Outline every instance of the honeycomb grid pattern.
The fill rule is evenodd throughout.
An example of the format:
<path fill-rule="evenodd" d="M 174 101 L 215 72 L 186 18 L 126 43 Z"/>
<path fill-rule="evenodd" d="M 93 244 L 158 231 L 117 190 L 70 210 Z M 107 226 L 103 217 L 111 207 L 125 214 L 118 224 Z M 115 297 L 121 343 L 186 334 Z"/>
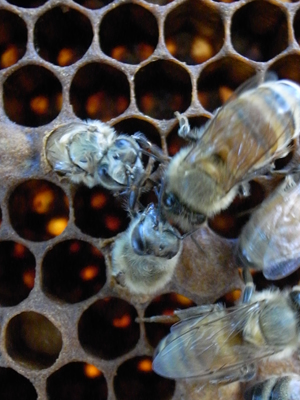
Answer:
<path fill-rule="evenodd" d="M 188 117 L 192 126 L 202 125 L 239 85 L 256 73 L 263 75 L 269 70 L 300 83 L 300 2 L 293 3 L 267 0 L 223 2 L 209 0 L 115 1 L 88 0 L 82 1 L 45 1 L 0 0 L 0 179 L 0 325 L 1 331 L 0 398 L 49 399 L 62 400 L 71 398 L 120 400 L 181 399 L 242 399 L 243 385 L 236 383 L 226 387 L 163 379 L 151 371 L 152 350 L 168 331 L 169 326 L 135 323 L 136 317 L 165 314 L 175 309 L 216 301 L 232 291 L 240 291 L 242 285 L 233 255 L 233 243 L 246 219 L 235 215 L 260 203 L 264 197 L 264 189 L 254 181 L 251 198 L 237 202 L 194 235 L 206 252 L 205 259 L 199 260 L 199 252 L 191 238 L 185 239 L 183 253 L 172 282 L 154 297 L 133 296 L 111 278 L 110 250 L 115 236 L 125 230 L 129 221 L 122 202 L 102 187 L 88 188 L 72 185 L 58 177 L 51 169 L 45 157 L 44 148 L 47 135 L 60 124 L 75 120 L 99 119 L 110 124 L 120 133 L 142 132 L 165 152 L 174 155 L 185 142 L 177 137 L 178 124 L 173 112 L 179 111 Z M 296 356 L 284 363 L 267 364 L 260 372 L 261 376 L 288 371 L 300 372 L 300 359 Z M 298 272 L 276 284 L 280 286 L 297 283 L 299 276 Z M 258 273 L 254 278 L 259 290 L 268 284 Z"/>

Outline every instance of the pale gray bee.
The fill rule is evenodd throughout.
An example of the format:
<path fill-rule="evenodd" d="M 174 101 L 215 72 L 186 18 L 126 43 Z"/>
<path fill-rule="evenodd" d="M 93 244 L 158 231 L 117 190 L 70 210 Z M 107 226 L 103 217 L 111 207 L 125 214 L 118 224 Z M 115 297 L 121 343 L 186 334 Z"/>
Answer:
<path fill-rule="evenodd" d="M 249 267 L 261 270 L 266 278 L 272 280 L 280 279 L 287 276 L 296 270 L 300 264 L 300 174 L 286 176 L 282 184 L 278 186 L 275 190 L 253 213 L 250 219 L 243 229 L 239 238 L 237 254 L 238 258 L 245 267 Z"/>
<path fill-rule="evenodd" d="M 246 390 L 244 394 L 244 399 L 247 400 L 300 400 L 300 375 L 290 374 L 283 376 L 273 376 L 263 381 L 256 383 Z"/>
<path fill-rule="evenodd" d="M 158 346 L 154 355 L 153 370 L 164 377 L 176 379 L 196 377 L 200 380 L 215 382 L 247 381 L 255 377 L 257 364 L 260 359 L 271 357 L 282 358 L 290 356 L 300 344 L 300 286 L 296 286 L 292 290 L 283 292 L 266 290 L 260 293 L 254 293 L 248 304 L 242 304 L 226 309 L 222 305 L 202 306 L 179 312 L 178 315 L 181 320 L 171 327 L 171 333 L 164 338 Z"/>
<path fill-rule="evenodd" d="M 131 136 L 123 134 L 117 135 L 116 131 L 107 124 L 99 121 L 91 120 L 84 122 L 77 122 L 65 124 L 60 126 L 51 132 L 47 139 L 45 147 L 45 152 L 46 158 L 54 171 L 66 177 L 75 183 L 83 183 L 89 187 L 92 187 L 99 184 L 110 190 L 117 191 L 123 191 L 128 188 L 133 184 L 139 184 L 143 179 L 145 173 L 145 169 L 141 160 L 142 152 L 150 153 L 142 149 L 141 146 L 150 148 L 162 156 L 162 152 L 155 146 L 148 142 L 142 134 L 138 133 Z M 151 164 L 149 168 L 151 174 Z"/>
<path fill-rule="evenodd" d="M 251 80 L 240 88 L 233 99 L 220 108 L 213 117 L 203 128 L 191 130 L 187 118 L 179 115 L 180 126 L 179 135 L 192 139 L 193 143 L 183 148 L 173 157 L 166 170 L 164 177 L 163 211 L 167 218 L 175 222 L 185 231 L 190 231 L 210 217 L 227 208 L 238 194 L 247 194 L 249 190 L 248 183 L 252 178 L 271 169 L 273 161 L 286 155 L 289 151 L 288 144 L 300 133 L 300 87 L 295 83 L 288 80 L 268 81 L 254 86 L 255 81 Z"/>
<path fill-rule="evenodd" d="M 151 204 L 142 213 L 138 213 L 132 220 L 127 230 L 117 238 L 114 244 L 112 252 L 112 257 L 113 275 L 119 283 L 128 288 L 131 293 L 140 294 L 152 294 L 163 288 L 171 279 L 179 259 L 182 247 L 182 243 L 179 232 L 167 222 L 160 220 L 158 210 Z"/>

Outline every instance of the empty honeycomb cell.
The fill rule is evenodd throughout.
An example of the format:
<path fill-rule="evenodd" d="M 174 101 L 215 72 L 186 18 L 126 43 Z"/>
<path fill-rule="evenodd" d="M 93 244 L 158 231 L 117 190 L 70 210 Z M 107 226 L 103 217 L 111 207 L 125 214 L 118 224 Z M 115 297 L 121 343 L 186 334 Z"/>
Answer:
<path fill-rule="evenodd" d="M 44 291 L 48 294 L 69 303 L 75 303 L 86 299 L 97 293 L 103 286 L 106 280 L 106 270 L 104 258 L 102 254 L 98 249 L 86 242 L 75 240 L 68 240 L 55 245 L 46 255 L 43 261 L 42 270 L 42 286 Z"/>
<path fill-rule="evenodd" d="M 3 400 L 13 400 L 17 399 L 28 400 L 37 400 L 37 394 L 35 389 L 31 382 L 26 378 L 12 369 L 8 368 L 0 367 L 0 376 L 1 398 Z"/>
<path fill-rule="evenodd" d="M 33 127 L 44 125 L 52 121 L 59 113 L 61 109 L 61 103 L 62 87 L 57 77 L 47 69 L 41 66 L 35 65 L 27 65 L 20 68 L 9 75 L 3 84 L 3 95 L 4 109 L 7 115 L 12 121 L 22 125 Z"/>
<path fill-rule="evenodd" d="M 300 45 L 300 9 L 298 9 L 295 15 L 293 25 L 294 31 L 294 35 L 296 40 Z"/>
<path fill-rule="evenodd" d="M 34 41 L 36 49 L 41 57 L 50 62 L 63 67 L 72 64 L 81 58 L 85 53 L 91 44 L 93 37 L 93 33 L 91 24 L 89 20 L 86 16 L 75 10 L 66 6 L 62 6 L 53 8 L 42 15 L 36 23 L 34 31 Z"/>
<path fill-rule="evenodd" d="M 22 58 L 26 51 L 27 39 L 27 30 L 25 22 L 17 15 L 11 12 L 2 9 L 0 12 L 0 69 L 6 68 L 16 63 L 20 59 Z"/>
<path fill-rule="evenodd" d="M 289 54 L 291 55 L 284 56 L 277 59 L 269 68 L 270 71 L 274 71 L 277 75 L 279 79 L 290 79 L 293 81 L 300 83 L 300 71 L 299 67 L 300 59 L 300 55 L 298 54 Z"/>
<path fill-rule="evenodd" d="M 113 195 L 110 191 L 98 186 L 91 189 L 81 185 L 76 192 L 74 200 L 75 223 L 81 231 L 95 237 L 105 238 L 112 237 L 123 231 L 127 228 L 129 221 L 128 215 L 124 208 L 124 203 L 121 196 L 118 198 Z"/>
<path fill-rule="evenodd" d="M 174 156 L 181 148 L 187 146 L 189 143 L 189 141 L 184 139 L 178 135 L 179 124 L 175 124 L 177 125 L 171 130 L 172 131 L 168 134 L 167 141 L 168 152 L 170 156 Z M 191 129 L 195 128 L 199 128 L 203 126 L 203 125 L 210 119 L 204 116 L 198 116 L 200 117 L 195 117 L 189 118 L 189 122 Z"/>
<path fill-rule="evenodd" d="M 16 187 L 10 196 L 9 209 L 10 220 L 13 227 L 20 236 L 31 241 L 41 241 L 48 240 L 62 233 L 67 225 L 69 217 L 69 205 L 67 197 L 61 188 L 50 182 L 45 180 L 32 179 L 24 182 Z"/>
<path fill-rule="evenodd" d="M 147 356 L 139 356 L 126 361 L 118 368 L 117 373 L 114 379 L 114 389 L 117 400 L 142 400 L 166 400 L 171 399 L 175 390 L 175 381 L 161 377 L 152 371 L 152 359 Z"/>
<path fill-rule="evenodd" d="M 162 315 L 163 316 L 173 315 L 174 310 L 181 309 L 185 309 L 196 305 L 193 301 L 186 297 L 177 293 L 168 293 L 154 298 L 145 311 L 145 317 L 149 317 Z M 175 321 L 168 323 L 145 323 L 146 334 L 148 342 L 155 348 L 163 337 L 164 337 L 169 333 L 171 324 Z"/>
<path fill-rule="evenodd" d="M 225 210 L 221 212 L 209 220 L 209 225 L 211 229 L 223 237 L 230 238 L 237 238 L 240 233 L 242 228 L 249 219 L 254 209 L 263 201 L 265 197 L 265 193 L 262 185 L 254 181 L 250 181 L 250 196 L 237 196 L 229 207 Z"/>
<path fill-rule="evenodd" d="M 212 57 L 222 48 L 224 39 L 224 27 L 220 16 L 218 12 L 202 2 L 197 2 L 189 0 L 183 3 L 179 6 L 173 9 L 168 15 L 165 22 L 165 40 L 168 51 L 176 58 L 188 64 L 200 64 Z"/>
<path fill-rule="evenodd" d="M 113 0 L 102 0 L 73 0 L 77 3 L 81 5 L 86 8 L 91 9 L 99 9 L 113 2 Z"/>
<path fill-rule="evenodd" d="M 71 399 L 82 400 L 107 400 L 108 390 L 106 380 L 102 372 L 92 364 L 88 364 L 84 362 L 71 362 L 53 373 L 47 380 L 47 395 L 48 400 L 67 400 Z"/>
<path fill-rule="evenodd" d="M 114 128 L 121 134 L 127 134 L 131 135 L 135 133 L 140 132 L 146 136 L 146 137 L 151 143 L 161 147 L 161 138 L 159 133 L 157 129 L 149 122 L 142 119 L 136 118 L 126 118 L 128 119 L 123 119 L 119 122 L 114 125 Z"/>
<path fill-rule="evenodd" d="M 158 41 L 158 27 L 156 19 L 152 13 L 143 7 L 136 4 L 123 4 L 114 8 L 105 15 L 100 25 L 99 38 L 101 48 L 104 53 L 117 60 L 126 63 L 133 64 L 137 64 L 146 59 L 154 52 Z"/>
<path fill-rule="evenodd" d="M 42 369 L 50 367 L 55 362 L 59 355 L 62 347 L 62 337 L 60 332 L 50 320 L 43 315 L 32 311 L 23 312 L 13 317 L 8 323 L 5 334 L 5 346 L 8 353 L 13 360 L 25 366 L 30 369 Z"/>
<path fill-rule="evenodd" d="M 135 321 L 137 317 L 137 313 L 134 307 L 127 302 L 121 299 L 113 297 L 107 297 L 92 304 L 81 316 L 78 326 L 78 331 L 79 341 L 85 350 L 95 355 L 104 359 L 113 359 L 127 353 L 134 348 L 140 337 L 139 326 Z"/>
<path fill-rule="evenodd" d="M 286 49 L 288 45 L 288 33 L 287 18 L 284 12 L 276 5 L 266 1 L 253 1 L 243 6 L 233 15 L 231 29 L 231 38 L 233 46 L 238 53 L 255 61 L 267 61 Z"/>
<path fill-rule="evenodd" d="M 47 2 L 47 0 L 28 0 L 8 0 L 8 2 L 14 5 L 25 8 L 35 8 L 40 6 Z"/>
<path fill-rule="evenodd" d="M 177 64 L 171 61 L 159 60 L 146 65 L 137 72 L 135 79 L 135 89 L 137 105 L 141 112 L 151 117 L 158 119 L 170 119 L 174 117 L 174 111 L 184 112 L 189 107 L 191 100 L 191 80 L 187 71 Z"/>
<path fill-rule="evenodd" d="M 204 68 L 199 77 L 197 85 L 198 95 L 198 99 L 205 109 L 211 112 L 225 103 L 234 91 L 236 89 L 244 82 L 252 76 L 255 75 L 255 69 L 247 63 L 233 57 L 227 56 L 209 64 Z"/>
<path fill-rule="evenodd" d="M 1 306 L 13 306 L 18 304 L 26 298 L 29 294 L 34 285 L 35 271 L 35 257 L 24 245 L 11 241 L 0 242 L 0 302 Z"/>
<path fill-rule="evenodd" d="M 79 69 L 75 75 L 71 85 L 70 94 L 70 98 L 71 104 L 75 113 L 79 118 L 84 119 L 90 118 L 94 119 L 98 119 L 105 122 L 123 113 L 128 108 L 130 100 L 130 93 L 128 80 L 123 72 L 109 65 L 94 62 L 86 65 Z"/>

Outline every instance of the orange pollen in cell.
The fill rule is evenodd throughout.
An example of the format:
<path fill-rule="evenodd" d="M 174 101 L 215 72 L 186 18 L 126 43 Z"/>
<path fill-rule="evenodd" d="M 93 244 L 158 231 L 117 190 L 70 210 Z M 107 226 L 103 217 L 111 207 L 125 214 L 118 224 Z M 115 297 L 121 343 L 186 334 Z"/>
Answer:
<path fill-rule="evenodd" d="M 57 61 L 58 65 L 63 67 L 64 66 L 70 65 L 73 61 L 75 57 L 75 54 L 73 50 L 69 48 L 62 48 L 58 54 L 57 59 Z"/>
<path fill-rule="evenodd" d="M 139 362 L 137 367 L 139 371 L 146 372 L 151 372 L 152 370 L 152 361 L 149 359 L 144 359 L 140 361 Z"/>
<path fill-rule="evenodd" d="M 95 209 L 100 209 L 104 207 L 106 205 L 107 201 L 107 196 L 103 193 L 95 193 L 91 198 L 91 207 Z"/>
<path fill-rule="evenodd" d="M 2 53 L 0 63 L 2 68 L 6 68 L 16 63 L 18 59 L 18 50 L 16 46 L 12 45 L 11 45 Z"/>
<path fill-rule="evenodd" d="M 85 281 L 88 281 L 93 279 L 97 276 L 99 272 L 99 268 L 97 266 L 91 265 L 89 266 L 87 266 L 80 271 L 80 278 Z"/>
<path fill-rule="evenodd" d="M 117 217 L 113 216 L 109 216 L 105 218 L 105 224 L 107 228 L 111 231 L 116 231 L 120 228 L 121 224 L 121 220 Z"/>
<path fill-rule="evenodd" d="M 86 102 L 86 111 L 89 116 L 94 116 L 99 112 L 101 105 L 101 103 L 103 103 L 105 95 L 105 93 L 103 92 L 98 92 L 94 94 L 90 96 L 89 96 Z"/>
<path fill-rule="evenodd" d="M 162 314 L 165 315 L 174 315 L 174 310 L 170 309 L 164 309 Z"/>
<path fill-rule="evenodd" d="M 38 193 L 34 196 L 32 204 L 33 204 L 33 208 L 36 213 L 41 214 L 47 213 L 52 206 L 54 201 L 54 193 L 50 190 L 45 190 L 43 191 Z"/>
<path fill-rule="evenodd" d="M 101 372 L 98 368 L 91 364 L 86 364 L 88 363 L 84 364 L 84 374 L 89 378 L 93 378 L 93 379 L 98 377 L 102 375 L 102 370 Z"/>
<path fill-rule="evenodd" d="M 13 256 L 16 258 L 23 258 L 25 254 L 25 249 L 27 249 L 23 245 L 19 243 L 15 243 L 14 245 Z"/>
<path fill-rule="evenodd" d="M 47 225 L 47 231 L 52 235 L 57 236 L 61 234 L 65 229 L 68 223 L 68 219 L 63 217 L 59 218 L 54 218 L 49 221 Z"/>
<path fill-rule="evenodd" d="M 179 304 L 180 303 L 182 305 L 187 306 L 191 306 L 193 303 L 193 301 L 188 298 L 184 296 L 179 294 L 175 294 L 175 298 Z"/>
<path fill-rule="evenodd" d="M 46 97 L 41 95 L 39 96 L 34 97 L 36 98 L 31 99 L 30 103 L 30 107 L 33 112 L 40 115 L 44 114 L 48 111 L 49 107 L 49 99 Z"/>
<path fill-rule="evenodd" d="M 34 287 L 35 271 L 33 270 L 28 270 L 23 273 L 23 281 L 26 286 L 30 289 L 32 289 Z"/>
<path fill-rule="evenodd" d="M 113 326 L 116 328 L 127 328 L 131 323 L 131 319 L 130 315 L 126 314 L 125 314 L 119 318 L 114 318 L 112 322 Z"/>
<path fill-rule="evenodd" d="M 241 296 L 241 290 L 239 289 L 237 289 L 225 295 L 225 298 L 227 302 L 233 302 L 231 303 L 238 301 Z"/>
<path fill-rule="evenodd" d="M 76 240 L 76 242 L 74 242 L 69 246 L 69 250 L 71 253 L 75 253 L 79 251 L 80 249 L 80 242 L 79 244 Z"/>

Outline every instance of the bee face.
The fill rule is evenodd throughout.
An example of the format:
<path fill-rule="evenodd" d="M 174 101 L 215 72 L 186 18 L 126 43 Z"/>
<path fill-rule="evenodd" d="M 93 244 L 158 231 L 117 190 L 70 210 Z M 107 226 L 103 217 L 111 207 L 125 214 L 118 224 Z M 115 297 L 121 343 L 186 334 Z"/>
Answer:
<path fill-rule="evenodd" d="M 127 287 L 131 293 L 140 294 L 152 294 L 163 288 L 171 279 L 180 256 L 182 245 L 180 238 L 180 234 L 167 222 L 159 220 L 158 211 L 152 204 L 144 212 L 139 214 L 132 220 L 128 229 L 115 241 L 112 253 L 113 274 L 119 283 Z"/>
<path fill-rule="evenodd" d="M 190 129 L 187 119 L 180 116 L 180 132 L 192 139 L 194 143 L 182 149 L 173 157 L 166 170 L 164 178 L 164 212 L 167 217 L 177 222 L 183 230 L 194 229 L 194 222 L 202 219 L 194 217 L 198 215 L 210 217 L 227 208 L 241 189 L 245 193 L 248 182 L 255 176 L 269 171 L 274 160 L 284 156 L 289 152 L 288 147 L 291 140 L 298 136 L 300 131 L 300 87 L 291 81 L 283 80 L 261 83 L 255 88 L 245 88 L 237 94 L 236 98 L 225 104 L 202 129 Z"/>

